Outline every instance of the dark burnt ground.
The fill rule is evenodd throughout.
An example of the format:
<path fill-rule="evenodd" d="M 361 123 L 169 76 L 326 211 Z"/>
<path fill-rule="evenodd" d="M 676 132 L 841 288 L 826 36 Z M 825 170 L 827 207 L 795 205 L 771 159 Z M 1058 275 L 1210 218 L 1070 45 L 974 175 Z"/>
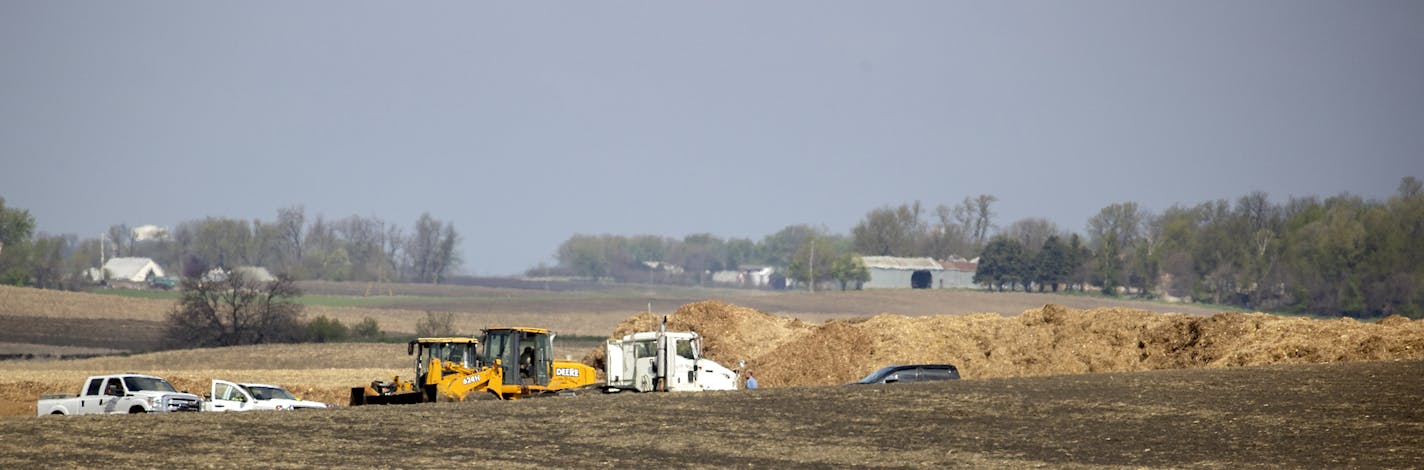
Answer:
<path fill-rule="evenodd" d="M 958 381 L 954 383 L 788 388 L 696 394 L 592 395 L 505 402 L 488 401 L 354 408 L 312 412 L 20 418 L 0 420 L 0 468 L 122 466 L 300 467 L 321 466 L 390 467 L 456 466 L 587 467 L 639 466 L 786 467 L 814 466 L 1087 467 L 1333 468 L 1424 467 L 1423 361 L 1406 361 Z"/>

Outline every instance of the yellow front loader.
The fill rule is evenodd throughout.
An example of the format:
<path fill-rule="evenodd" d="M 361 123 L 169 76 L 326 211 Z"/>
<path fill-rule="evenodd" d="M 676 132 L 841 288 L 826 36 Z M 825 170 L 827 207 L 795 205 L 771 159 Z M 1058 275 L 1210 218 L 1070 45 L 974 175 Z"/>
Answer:
<path fill-rule="evenodd" d="M 459 337 L 437 338 L 420 338 L 409 343 L 408 354 L 416 356 L 416 380 L 402 381 L 398 376 L 387 382 L 376 381 L 365 387 L 352 388 L 351 405 L 435 402 L 439 400 L 462 401 L 472 396 L 472 392 L 486 392 L 498 399 L 517 399 L 594 385 L 597 379 L 593 368 L 578 362 L 553 360 L 552 340 L 554 333 L 541 328 L 514 327 L 485 329 L 481 339 Z"/>
<path fill-rule="evenodd" d="M 493 328 L 484 330 L 480 360 L 484 366 L 475 382 L 468 385 L 486 391 L 502 399 L 516 399 L 528 396 L 547 394 L 597 384 L 596 371 L 590 366 L 578 362 L 554 360 L 552 342 L 554 334 L 547 329 L 523 327 Z"/>

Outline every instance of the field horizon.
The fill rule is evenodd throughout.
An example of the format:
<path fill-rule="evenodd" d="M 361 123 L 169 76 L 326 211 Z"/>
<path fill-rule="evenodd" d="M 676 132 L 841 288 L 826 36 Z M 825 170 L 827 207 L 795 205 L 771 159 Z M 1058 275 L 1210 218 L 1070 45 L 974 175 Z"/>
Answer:
<path fill-rule="evenodd" d="M 540 326 L 570 337 L 608 337 L 622 320 L 642 312 L 668 314 L 687 304 L 708 300 L 719 300 L 777 315 L 814 323 L 887 314 L 911 316 L 982 313 L 1010 316 L 1051 303 L 1077 309 L 1116 307 L 1206 315 L 1234 310 L 1217 306 L 1166 303 L 1088 295 L 954 290 L 883 290 L 808 292 L 632 285 L 620 285 L 594 290 L 548 290 L 449 285 L 301 282 L 305 295 L 320 298 L 304 307 L 305 319 L 323 316 L 351 326 L 369 317 L 392 336 L 411 336 L 428 311 L 454 313 L 456 330 L 473 335 L 483 328 L 499 325 Z M 57 291 L 0 285 L 0 354 L 10 357 L 29 355 L 41 357 L 158 351 L 165 315 L 176 305 L 173 300 L 124 295 Z"/>

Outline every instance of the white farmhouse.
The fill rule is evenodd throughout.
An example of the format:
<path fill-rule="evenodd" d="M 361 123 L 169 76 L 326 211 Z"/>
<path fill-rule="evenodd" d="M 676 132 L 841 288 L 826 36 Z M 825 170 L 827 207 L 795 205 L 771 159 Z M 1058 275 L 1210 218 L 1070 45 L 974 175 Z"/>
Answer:
<path fill-rule="evenodd" d="M 770 279 L 775 270 L 771 267 L 755 265 L 742 265 L 736 270 L 724 270 L 713 273 L 712 281 L 716 283 L 741 287 L 750 287 L 762 288 L 770 286 Z"/>
<path fill-rule="evenodd" d="M 201 279 L 212 282 L 221 282 L 227 280 L 230 272 L 234 272 L 238 273 L 247 281 L 262 283 L 274 282 L 277 278 L 270 271 L 263 267 L 257 266 L 239 266 L 230 270 L 226 270 L 220 267 L 214 268 L 205 273 Z"/>
<path fill-rule="evenodd" d="M 110 284 L 124 286 L 141 286 L 153 278 L 165 276 L 163 269 L 150 258 L 134 257 L 119 257 L 110 259 L 104 263 L 102 270 L 105 275 L 104 277 Z"/>

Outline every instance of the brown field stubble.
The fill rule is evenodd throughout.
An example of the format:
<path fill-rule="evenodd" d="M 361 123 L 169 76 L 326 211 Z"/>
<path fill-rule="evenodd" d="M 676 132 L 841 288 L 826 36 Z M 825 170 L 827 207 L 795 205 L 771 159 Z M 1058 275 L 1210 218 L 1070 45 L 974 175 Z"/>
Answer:
<path fill-rule="evenodd" d="M 1174 468 L 1413 468 L 1424 465 L 1424 411 L 1418 377 L 1424 374 L 1424 360 L 1048 376 L 869 386 L 785 387 L 761 390 L 683 394 L 624 394 L 532 399 L 515 402 L 477 401 L 294 412 L 212 413 L 25 418 L 1 420 L 0 467 L 210 467 L 229 468 L 390 467 L 411 468 L 448 466 L 543 468 L 552 467 L 755 467 Z"/>
<path fill-rule="evenodd" d="M 349 387 L 411 371 L 404 344 L 276 345 L 181 351 L 69 361 L 0 361 L 0 414 L 31 417 L 4 419 L 0 467 L 55 466 L 141 465 L 418 466 L 449 463 L 452 456 L 493 465 L 549 466 L 553 454 L 576 466 L 617 466 L 648 463 L 741 466 L 1000 466 L 1331 467 L 1421 466 L 1424 444 L 1418 376 L 1424 371 L 1424 322 L 1393 317 L 1377 323 L 1296 319 L 1257 314 L 1181 315 L 1117 307 L 1084 309 L 1047 305 L 1007 317 L 998 313 L 914 316 L 825 314 L 823 324 L 723 302 L 694 302 L 670 314 L 671 329 L 694 329 L 706 335 L 706 355 L 729 366 L 745 358 L 768 389 L 756 392 L 554 398 L 514 403 L 481 402 L 344 409 L 298 414 L 255 413 L 238 416 L 181 415 L 33 418 L 35 398 L 44 393 L 73 393 L 86 375 L 134 370 L 168 377 L 179 387 L 202 394 L 212 378 L 280 384 L 311 400 L 342 403 Z M 461 324 L 480 328 L 505 322 L 561 329 L 550 323 L 586 321 L 589 331 L 606 321 L 614 335 L 656 328 L 659 315 L 605 312 L 595 316 L 466 312 Z M 970 379 L 948 384 L 858 387 L 804 386 L 846 383 L 884 364 L 904 362 L 952 362 Z M 367 310 L 391 315 L 378 321 L 413 325 L 424 313 L 412 309 L 311 309 L 344 320 L 359 320 Z M 466 428 L 479 422 L 480 438 L 444 430 Z M 960 294 L 910 295 L 935 303 Z M 65 307 L 58 311 L 81 319 L 90 309 Z M 1255 367 L 1259 364 L 1336 363 L 1344 364 Z M 841 299 L 872 299 L 880 293 Z"/>

